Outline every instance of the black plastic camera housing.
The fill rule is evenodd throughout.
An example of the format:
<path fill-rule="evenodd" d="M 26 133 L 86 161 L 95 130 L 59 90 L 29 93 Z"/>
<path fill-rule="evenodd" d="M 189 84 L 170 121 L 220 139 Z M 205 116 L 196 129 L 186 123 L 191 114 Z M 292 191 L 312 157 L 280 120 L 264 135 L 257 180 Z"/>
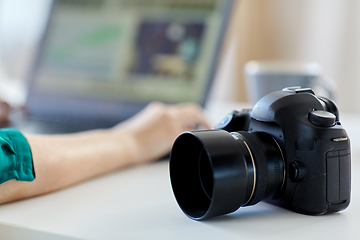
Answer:
<path fill-rule="evenodd" d="M 186 132 L 180 134 L 174 143 L 171 153 L 170 162 L 170 178 L 175 197 L 182 211 L 189 217 L 196 220 L 201 220 L 233 212 L 242 206 L 254 205 L 260 201 L 266 201 L 303 214 L 316 215 L 340 211 L 346 208 L 350 201 L 350 143 L 348 135 L 340 123 L 338 110 L 336 106 L 331 100 L 316 96 L 310 88 L 291 87 L 267 95 L 258 101 L 252 110 L 235 111 L 227 116 L 216 126 L 217 130 Z"/>

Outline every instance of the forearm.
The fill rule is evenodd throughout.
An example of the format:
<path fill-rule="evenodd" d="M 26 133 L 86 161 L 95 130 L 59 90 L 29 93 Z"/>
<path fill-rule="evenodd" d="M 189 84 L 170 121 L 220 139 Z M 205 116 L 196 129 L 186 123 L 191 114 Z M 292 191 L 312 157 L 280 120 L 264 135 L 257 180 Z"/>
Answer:
<path fill-rule="evenodd" d="M 33 135 L 26 136 L 32 152 L 35 172 L 35 180 L 31 182 L 24 182 L 13 180 L 4 183 L 0 185 L 0 203 L 7 202 L 51 192 L 66 187 L 85 180 L 114 170 L 135 164 L 139 162 L 135 154 L 136 145 L 131 136 L 126 134 L 115 134 L 108 130 L 96 130 L 83 133 L 51 136 Z"/>
<path fill-rule="evenodd" d="M 159 158 L 169 152 L 172 144 L 177 135 L 184 131 L 190 130 L 197 125 L 209 127 L 202 114 L 200 107 L 192 104 L 166 105 L 159 103 L 153 103 L 129 120 L 107 130 L 97 130 L 74 134 L 56 135 L 25 135 L 31 149 L 35 176 L 35 180 L 28 182 L 12 180 L 0 184 L 0 203 L 7 202 L 39 195 L 57 190 L 105 173 L 128 166 L 149 162 Z"/>

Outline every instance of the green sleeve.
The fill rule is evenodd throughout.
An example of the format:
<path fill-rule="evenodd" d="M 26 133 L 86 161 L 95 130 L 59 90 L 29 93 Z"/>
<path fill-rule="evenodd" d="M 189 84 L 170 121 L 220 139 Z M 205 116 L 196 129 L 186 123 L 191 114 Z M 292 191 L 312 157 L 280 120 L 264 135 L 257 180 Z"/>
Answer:
<path fill-rule="evenodd" d="M 35 179 L 35 175 L 32 158 L 31 150 L 29 145 L 25 137 L 16 129 L 5 128 L 0 130 L 0 184 L 12 179 L 15 179 L 19 181 L 32 181 Z"/>

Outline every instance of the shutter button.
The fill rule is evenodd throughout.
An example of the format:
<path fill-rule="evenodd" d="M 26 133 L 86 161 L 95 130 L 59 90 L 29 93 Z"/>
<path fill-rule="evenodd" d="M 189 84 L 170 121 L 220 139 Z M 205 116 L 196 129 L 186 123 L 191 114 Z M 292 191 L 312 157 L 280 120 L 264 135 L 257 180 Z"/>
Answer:
<path fill-rule="evenodd" d="M 326 127 L 330 127 L 335 125 L 336 121 L 336 116 L 333 114 L 329 112 L 321 110 L 315 110 L 311 112 L 310 111 L 309 118 L 310 122 L 311 122 L 316 125 Z"/>

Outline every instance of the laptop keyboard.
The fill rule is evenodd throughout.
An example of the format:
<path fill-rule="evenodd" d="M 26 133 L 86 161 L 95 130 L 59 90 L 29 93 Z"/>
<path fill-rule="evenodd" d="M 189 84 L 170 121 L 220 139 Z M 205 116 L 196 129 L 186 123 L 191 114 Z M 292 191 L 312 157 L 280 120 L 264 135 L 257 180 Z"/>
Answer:
<path fill-rule="evenodd" d="M 22 114 L 16 113 L 9 116 L 9 124 L 5 127 L 10 127 L 19 129 L 25 133 L 35 133 L 52 134 L 67 133 L 71 133 L 89 130 L 101 128 L 109 128 L 115 125 L 120 121 L 109 120 L 105 119 L 82 119 L 68 115 L 60 118 L 58 117 L 48 116 L 40 118 L 34 117 L 25 116 Z"/>

